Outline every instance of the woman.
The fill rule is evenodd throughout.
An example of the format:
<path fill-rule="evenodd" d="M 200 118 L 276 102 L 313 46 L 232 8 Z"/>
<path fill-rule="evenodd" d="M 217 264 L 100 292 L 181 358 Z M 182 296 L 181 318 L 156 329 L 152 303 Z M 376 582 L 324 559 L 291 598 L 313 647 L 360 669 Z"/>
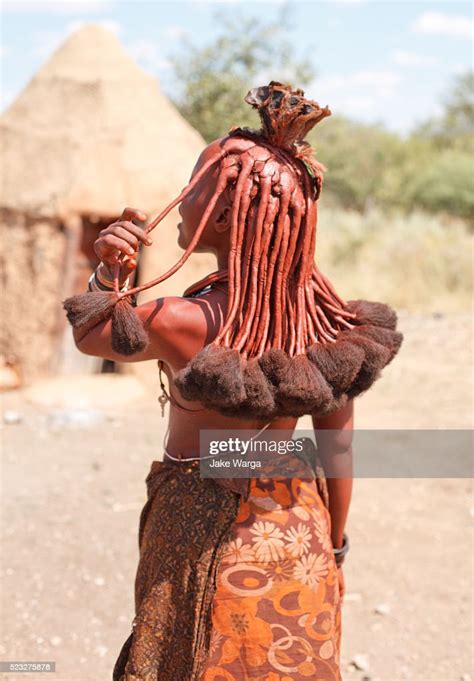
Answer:
<path fill-rule="evenodd" d="M 322 172 L 303 136 L 330 112 L 291 87 L 272 81 L 269 85 L 250 91 L 245 100 L 260 111 L 262 130 L 234 129 L 201 152 L 187 188 L 145 231 L 131 221 L 147 219 L 139 210 L 126 209 L 119 220 L 101 232 L 94 246 L 102 264 L 90 280 L 89 293 L 64 301 L 80 352 L 123 362 L 156 359 L 169 378 L 169 395 L 163 387 L 163 400 L 170 400 L 169 436 L 163 462 L 154 462 L 147 478 L 148 500 L 141 514 L 139 532 L 140 556 L 135 587 L 136 617 L 114 668 L 114 681 L 243 681 L 338 680 L 344 579 L 341 564 L 348 546 L 344 530 L 351 494 L 351 451 L 354 397 L 369 388 L 398 350 L 403 336 L 395 330 L 396 314 L 384 304 L 361 301 L 344 302 L 315 265 L 316 203 L 322 184 Z M 291 434 L 302 414 L 312 414 L 320 458 L 328 480 L 309 474 L 303 462 L 316 457 L 306 441 L 300 467 L 287 477 L 213 479 L 199 475 L 200 431 L 246 429 Z M 179 202 L 179 243 L 185 254 L 169 272 L 150 283 L 130 289 L 139 243 L 151 244 L 148 232 Z M 166 297 L 131 308 L 132 295 L 169 277 L 195 249 L 215 253 L 219 270 L 187 290 L 183 297 Z"/>

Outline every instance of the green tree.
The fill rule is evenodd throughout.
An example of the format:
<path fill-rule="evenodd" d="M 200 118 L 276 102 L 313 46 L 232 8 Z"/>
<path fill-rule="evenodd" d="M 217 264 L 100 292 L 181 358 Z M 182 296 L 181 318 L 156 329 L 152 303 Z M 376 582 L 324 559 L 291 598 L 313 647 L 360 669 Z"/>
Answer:
<path fill-rule="evenodd" d="M 435 212 L 442 211 L 474 221 L 474 166 L 473 162 L 474 142 L 474 71 L 471 70 L 457 77 L 445 100 L 443 113 L 437 118 L 431 119 L 416 129 L 411 139 L 412 143 L 423 141 L 431 143 L 431 156 L 409 174 L 410 180 L 407 184 L 407 196 L 411 206 L 420 205 L 426 209 Z"/>
<path fill-rule="evenodd" d="M 375 204 L 400 206 L 404 204 L 401 189 L 403 182 L 401 167 L 405 161 L 406 151 L 403 142 L 398 135 L 386 131 L 382 126 L 357 123 L 343 116 L 332 116 L 323 121 L 310 132 L 308 139 L 317 152 L 316 156 L 327 168 L 324 185 L 325 194 L 337 200 L 343 207 L 363 211 Z"/>
<path fill-rule="evenodd" d="M 308 59 L 297 59 L 285 28 L 289 26 L 288 7 L 283 5 L 276 21 L 268 22 L 237 13 L 218 10 L 215 14 L 215 21 L 219 29 L 217 38 L 205 47 L 197 47 L 187 39 L 179 54 L 171 58 L 176 78 L 183 91 L 173 100 L 181 113 L 203 136 L 208 142 L 227 133 L 230 128 L 236 125 L 254 127 L 260 127 L 258 115 L 243 99 L 251 87 L 259 86 L 273 80 L 292 83 L 296 87 L 305 87 L 315 76 Z"/>
<path fill-rule="evenodd" d="M 414 131 L 415 135 L 430 138 L 440 148 L 454 148 L 468 150 L 472 152 L 474 148 L 474 71 L 472 70 L 457 76 L 451 89 L 445 98 L 442 116 L 428 120 Z"/>
<path fill-rule="evenodd" d="M 406 198 L 411 207 L 420 206 L 432 212 L 442 212 L 472 220 L 474 219 L 474 200 L 473 167 L 472 156 L 458 149 L 445 149 L 432 155 L 429 162 L 420 167 L 418 172 L 412 175 L 411 181 L 407 183 Z"/>

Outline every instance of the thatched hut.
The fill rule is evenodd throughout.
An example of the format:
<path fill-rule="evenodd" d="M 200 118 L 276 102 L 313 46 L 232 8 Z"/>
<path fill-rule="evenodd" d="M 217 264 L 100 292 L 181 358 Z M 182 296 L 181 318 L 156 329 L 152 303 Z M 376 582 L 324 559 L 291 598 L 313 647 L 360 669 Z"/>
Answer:
<path fill-rule="evenodd" d="M 87 279 L 98 263 L 92 247 L 98 231 L 118 217 L 126 205 L 145 210 L 150 219 L 175 197 L 188 181 L 194 163 L 205 142 L 160 91 L 158 81 L 134 63 L 113 34 L 98 26 L 88 25 L 70 36 L 33 78 L 0 119 L 4 166 L 0 211 L 2 226 L 3 305 L 0 353 L 16 360 L 26 383 L 51 373 L 98 372 L 104 369 L 103 362 L 83 355 L 76 350 L 61 302 L 65 297 L 85 290 Z M 154 245 L 142 251 L 139 261 L 138 281 L 145 281 L 155 277 L 179 257 L 176 236 L 177 212 L 173 211 L 154 233 Z M 213 267 L 210 257 L 198 256 L 162 287 L 144 293 L 138 302 L 169 293 L 180 294 L 187 285 Z M 138 373 L 147 374 L 143 367 Z"/>

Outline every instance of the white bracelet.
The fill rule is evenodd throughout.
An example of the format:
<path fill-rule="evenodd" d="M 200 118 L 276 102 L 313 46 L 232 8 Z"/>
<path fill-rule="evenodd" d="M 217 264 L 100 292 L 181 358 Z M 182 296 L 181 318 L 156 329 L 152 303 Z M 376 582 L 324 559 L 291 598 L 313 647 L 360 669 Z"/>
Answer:
<path fill-rule="evenodd" d="M 111 287 L 106 287 L 104 284 L 97 282 L 96 271 L 94 271 L 91 275 L 88 281 L 88 287 L 89 291 L 100 291 L 105 292 L 113 290 L 113 286 Z M 123 292 L 128 290 L 129 288 L 130 277 L 127 278 L 119 290 Z"/>
<path fill-rule="evenodd" d="M 103 275 L 103 272 L 100 272 L 100 266 L 104 264 L 102 261 L 97 267 L 95 271 L 95 276 L 96 282 L 100 289 L 101 286 L 108 288 L 113 289 L 114 285 L 113 281 L 107 277 Z M 120 290 L 128 290 L 130 278 L 130 273 L 126 280 L 124 281 Z"/>

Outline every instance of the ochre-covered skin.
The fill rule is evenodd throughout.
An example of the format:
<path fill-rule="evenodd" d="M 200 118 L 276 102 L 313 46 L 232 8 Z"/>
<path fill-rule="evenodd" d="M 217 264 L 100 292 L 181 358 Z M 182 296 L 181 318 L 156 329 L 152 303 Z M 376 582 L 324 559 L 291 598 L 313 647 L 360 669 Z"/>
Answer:
<path fill-rule="evenodd" d="M 70 321 L 79 332 L 111 319 L 111 348 L 123 357 L 146 353 L 151 339 L 136 308 L 129 305 L 130 296 L 157 284 L 172 275 L 196 249 L 216 252 L 219 271 L 199 283 L 202 287 L 211 282 L 225 293 L 209 293 L 205 301 L 219 300 L 219 323 L 208 324 L 204 341 L 193 353 L 181 350 L 189 361 L 173 376 L 181 397 L 228 416 L 258 420 L 314 414 L 321 417 L 344 407 L 347 402 L 368 389 L 399 350 L 403 336 L 396 329 L 396 313 L 384 303 L 358 300 L 345 302 L 315 264 L 317 204 L 323 181 L 323 167 L 314 158 L 304 135 L 331 111 L 303 98 L 303 92 L 274 82 L 250 91 L 245 100 L 258 109 L 263 123 L 260 131 L 236 128 L 225 137 L 212 142 L 201 154 L 188 186 L 146 229 L 149 233 L 174 206 L 180 204 L 181 222 L 179 242 L 185 251 L 181 259 L 166 273 L 125 293 L 118 292 L 119 263 L 115 269 L 115 292 L 86 294 L 63 301 Z"/>

